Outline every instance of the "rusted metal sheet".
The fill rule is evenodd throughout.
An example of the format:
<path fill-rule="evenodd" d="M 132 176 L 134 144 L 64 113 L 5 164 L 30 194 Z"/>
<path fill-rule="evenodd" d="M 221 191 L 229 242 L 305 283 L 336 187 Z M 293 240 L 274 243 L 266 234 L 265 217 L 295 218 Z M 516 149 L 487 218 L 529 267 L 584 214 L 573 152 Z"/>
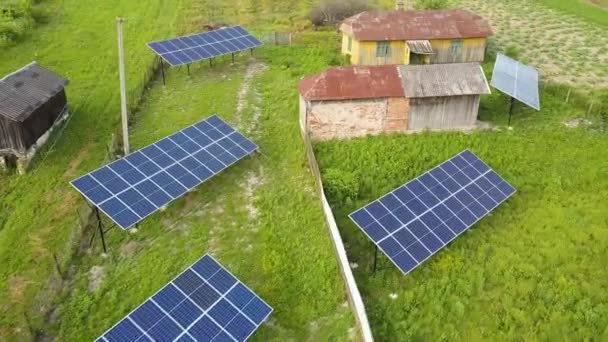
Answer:
<path fill-rule="evenodd" d="M 453 39 L 458 38 L 478 38 L 491 36 L 493 33 L 487 21 L 481 17 L 465 10 L 457 9 L 455 10 L 444 10 L 402 11 L 398 10 L 388 11 L 366 11 L 346 19 L 341 26 L 342 31 L 360 41 L 409 40 Z"/>
<path fill-rule="evenodd" d="M 35 62 L 32 63 L 13 73 L 6 76 L 0 80 L 0 116 L 13 121 L 22 122 L 26 120 L 35 110 L 42 106 L 54 96 L 65 89 L 63 88 L 68 84 L 67 80 L 40 66 Z"/>
<path fill-rule="evenodd" d="M 478 63 L 457 63 L 453 64 L 411 65 L 399 66 L 405 97 L 412 98 L 471 95 L 489 94 L 490 90 L 484 73 L 481 67 Z"/>
<path fill-rule="evenodd" d="M 409 40 L 408 39 L 407 44 L 409 48 L 412 53 L 428 55 L 433 54 L 435 53 L 432 46 L 430 41 L 428 40 Z"/>
<path fill-rule="evenodd" d="M 398 97 L 403 97 L 404 95 L 402 84 L 398 70 L 398 66 L 394 65 L 385 65 L 383 66 L 358 66 L 338 67 L 329 69 L 319 74 L 306 78 L 299 83 L 298 87 L 302 97 L 309 101 L 335 100 L 356 99 Z"/>

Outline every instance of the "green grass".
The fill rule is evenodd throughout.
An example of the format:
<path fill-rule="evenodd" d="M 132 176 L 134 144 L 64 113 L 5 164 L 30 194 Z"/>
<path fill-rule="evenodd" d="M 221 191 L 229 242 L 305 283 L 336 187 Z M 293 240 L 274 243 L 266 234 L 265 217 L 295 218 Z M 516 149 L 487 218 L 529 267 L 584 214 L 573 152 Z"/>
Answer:
<path fill-rule="evenodd" d="M 0 339 L 24 338 L 32 333 L 25 322 L 29 316 L 31 329 L 42 327 L 45 313 L 49 308 L 49 300 L 62 284 L 54 269 L 53 255 L 57 255 L 61 264 L 66 268 L 70 263 L 73 249 L 81 235 L 76 214 L 77 207 L 83 203 L 67 183 L 70 179 L 100 164 L 104 158 L 105 146 L 119 119 L 119 106 L 115 27 L 115 16 L 128 12 L 125 41 L 129 92 L 132 101 L 139 96 L 146 73 L 154 57 L 148 52 L 144 43 L 152 39 L 174 34 L 177 30 L 174 21 L 181 11 L 181 2 L 175 4 L 152 0 L 142 7 L 139 3 L 119 1 L 50 1 L 46 4 L 56 14 L 49 22 L 27 33 L 18 45 L 1 50 L 0 74 L 5 74 L 35 60 L 71 80 L 68 90 L 70 109 L 73 116 L 67 129 L 50 152 L 40 154 L 30 173 L 24 176 L 2 176 L 0 195 L 0 224 L 0 298 Z"/>
<path fill-rule="evenodd" d="M 353 334 L 353 321 L 317 195 L 307 170 L 297 124 L 295 85 L 304 68 L 295 76 L 285 64 L 286 59 L 302 68 L 311 63 L 319 71 L 338 49 L 298 47 L 289 49 L 271 48 L 260 57 L 269 65 L 268 71 L 252 79 L 242 114 L 235 116 L 237 93 L 244 81 L 243 76 L 249 58 L 241 57 L 235 67 L 230 67 L 226 59 L 211 70 L 202 63 L 192 66 L 192 75 L 188 77 L 184 69 L 170 70 L 166 88 L 157 80 L 150 84 L 142 100 L 143 86 L 154 55 L 145 47 L 145 42 L 190 30 L 214 17 L 208 10 L 208 1 L 156 2 L 151 0 L 145 6 L 121 2 L 55 1 L 48 4 L 56 9 L 56 15 L 48 24 L 32 29 L 17 46 L 1 51 L 0 72 L 7 73 L 35 59 L 71 80 L 68 95 L 73 119 L 52 150 L 43 152 L 26 176 L 6 175 L 0 177 L 0 262 L 0 340 L 24 340 L 48 336 L 63 340 L 91 339 L 103 332 L 184 268 L 206 252 L 211 252 L 275 308 L 270 323 L 254 336 L 258 339 L 288 340 L 309 337 L 322 340 L 344 340 Z M 114 16 L 129 12 L 125 29 L 127 77 L 131 105 L 142 102 L 133 116 L 131 144 L 135 149 L 215 112 L 244 129 L 260 144 L 263 154 L 243 161 L 143 222 L 135 235 L 113 230 L 108 234 L 109 256 L 101 257 L 98 240 L 93 250 L 87 249 L 90 231 L 82 232 L 78 223 L 77 210 L 84 202 L 67 183 L 74 178 L 97 167 L 104 161 L 106 146 L 119 121 L 118 80 L 116 66 Z M 57 256 L 67 278 L 63 281 L 54 269 L 53 254 Z M 176 25 L 177 18 L 191 18 Z"/>
<path fill-rule="evenodd" d="M 240 57 L 234 67 L 225 60 L 215 67 L 195 66 L 188 77 L 185 70 L 170 70 L 166 88 L 157 80 L 146 95 L 141 108 L 135 115 L 137 123 L 133 126 L 132 141 L 135 149 L 216 112 L 255 139 L 262 153 L 237 164 L 169 206 L 168 210 L 153 215 L 140 224 L 138 232 L 132 235 L 117 231 L 110 232 L 111 256 L 109 260 L 98 257 L 83 259 L 73 292 L 59 299 L 62 318 L 56 327 L 60 341 L 95 337 L 112 325 L 204 253 L 211 252 L 275 308 L 269 323 L 253 336 L 257 340 L 287 340 L 292 339 L 347 340 L 354 322 L 346 300 L 343 284 L 312 180 L 307 171 L 297 121 L 295 87 L 280 87 L 297 81 L 283 65 L 284 58 L 313 60 L 320 49 L 290 48 L 267 48 L 259 59 L 268 64 L 268 70 L 251 81 L 245 109 L 239 115 L 235 114 L 237 94 L 242 84 L 245 69 L 251 62 L 247 56 Z M 105 278 L 100 288 L 94 293 L 89 292 L 89 270 L 95 265 L 104 267 Z M 135 254 L 128 257 L 121 256 L 121 252 L 130 247 L 136 249 Z M 325 59 L 319 58 L 318 64 L 323 65 Z"/>
<path fill-rule="evenodd" d="M 594 24 L 607 25 L 608 27 L 608 2 L 604 0 L 595 0 L 597 4 L 593 4 L 593 0 L 541 0 L 540 2 L 547 6 L 566 13 L 572 14 Z"/>
<path fill-rule="evenodd" d="M 469 133 L 426 133 L 411 135 L 391 135 L 318 143 L 315 147 L 329 198 L 346 244 L 350 262 L 358 264 L 355 276 L 362 292 L 375 337 L 378 341 L 399 340 L 508 340 L 529 339 L 552 340 L 606 339 L 608 335 L 607 303 L 608 269 L 604 266 L 608 255 L 607 205 L 608 179 L 605 172 L 608 168 L 608 141 L 605 134 L 590 128 L 566 128 L 562 123 L 571 118 L 586 118 L 585 108 L 564 104 L 562 98 L 553 97 L 554 88 L 550 87 L 542 94 L 542 112 L 520 109 L 513 119 L 514 130 L 505 129 L 507 104 L 506 98 L 498 92 L 482 98 L 481 118 L 500 124 L 500 130 Z M 403 276 L 383 254 L 379 258 L 379 271 L 372 275 L 373 245 L 348 218 L 348 214 L 467 148 L 472 150 L 517 188 L 518 192 L 495 211 L 407 276 Z M 596 123 L 598 118 L 588 117 Z"/>

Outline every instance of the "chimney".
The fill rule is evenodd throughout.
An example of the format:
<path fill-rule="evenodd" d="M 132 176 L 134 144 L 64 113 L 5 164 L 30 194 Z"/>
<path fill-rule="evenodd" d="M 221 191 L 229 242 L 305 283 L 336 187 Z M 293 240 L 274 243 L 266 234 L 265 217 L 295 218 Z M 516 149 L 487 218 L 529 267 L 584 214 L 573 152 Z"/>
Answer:
<path fill-rule="evenodd" d="M 396 9 L 399 10 L 405 10 L 405 0 L 396 0 Z"/>

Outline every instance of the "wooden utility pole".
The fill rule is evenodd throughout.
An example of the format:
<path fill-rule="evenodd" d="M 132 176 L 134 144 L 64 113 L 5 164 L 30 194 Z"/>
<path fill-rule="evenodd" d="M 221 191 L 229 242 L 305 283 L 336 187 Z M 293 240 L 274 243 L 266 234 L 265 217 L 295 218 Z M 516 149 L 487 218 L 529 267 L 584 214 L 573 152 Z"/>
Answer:
<path fill-rule="evenodd" d="M 128 155 L 130 152 L 129 140 L 128 123 L 127 103 L 125 77 L 124 54 L 123 29 L 123 25 L 124 19 L 120 17 L 117 17 L 118 45 L 119 72 L 120 84 L 121 106 L 122 128 L 123 141 L 124 155 Z"/>

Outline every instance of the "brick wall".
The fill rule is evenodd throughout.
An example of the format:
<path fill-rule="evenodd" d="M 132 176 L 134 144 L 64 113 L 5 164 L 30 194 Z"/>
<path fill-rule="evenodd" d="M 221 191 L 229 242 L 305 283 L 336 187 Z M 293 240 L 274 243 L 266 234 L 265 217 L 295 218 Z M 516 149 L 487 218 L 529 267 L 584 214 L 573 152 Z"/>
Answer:
<path fill-rule="evenodd" d="M 387 111 L 384 123 L 384 132 L 402 132 L 407 131 L 408 127 L 409 100 L 410 99 L 404 98 L 389 98 L 387 105 Z"/>
<path fill-rule="evenodd" d="M 387 98 L 379 99 L 352 100 L 336 101 L 324 101 L 308 102 L 307 120 L 308 128 L 311 133 L 313 138 L 318 139 L 345 138 L 363 136 L 370 134 L 380 134 L 384 129 L 384 122 L 387 110 Z"/>

